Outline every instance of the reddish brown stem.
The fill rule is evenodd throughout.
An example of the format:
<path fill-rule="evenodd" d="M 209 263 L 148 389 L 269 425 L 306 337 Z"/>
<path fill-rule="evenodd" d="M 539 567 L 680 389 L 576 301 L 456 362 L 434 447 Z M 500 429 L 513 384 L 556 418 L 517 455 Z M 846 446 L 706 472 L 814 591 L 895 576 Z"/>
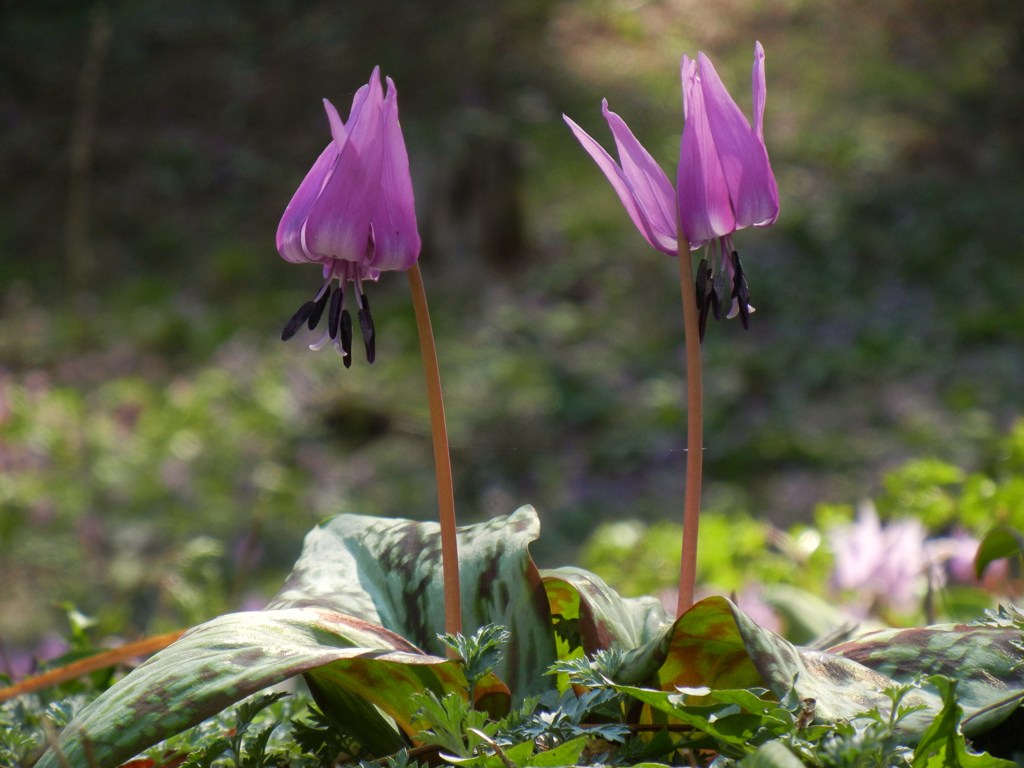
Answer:
<path fill-rule="evenodd" d="M 449 634 L 460 634 L 462 629 L 461 602 L 453 486 L 450 456 L 439 369 L 426 296 L 418 263 L 407 271 L 410 285 L 423 362 L 430 415 L 436 477 L 441 535 L 442 567 L 445 601 L 445 631 Z"/>
<path fill-rule="evenodd" d="M 703 449 L 703 429 L 701 351 L 699 332 L 699 315 L 697 306 L 695 286 L 689 252 L 681 246 L 678 258 L 684 320 L 687 394 L 687 437 L 686 470 L 681 558 L 677 608 L 677 616 L 681 615 L 694 603 L 698 530 L 701 496 Z M 681 236 L 679 241 L 684 247 L 686 242 Z"/>

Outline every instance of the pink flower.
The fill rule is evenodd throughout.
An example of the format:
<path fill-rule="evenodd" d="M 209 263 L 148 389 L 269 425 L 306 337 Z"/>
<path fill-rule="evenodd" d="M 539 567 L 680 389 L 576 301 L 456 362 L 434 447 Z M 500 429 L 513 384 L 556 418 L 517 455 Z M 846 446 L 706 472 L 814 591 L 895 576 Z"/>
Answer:
<path fill-rule="evenodd" d="M 290 339 L 305 323 L 311 331 L 319 324 L 329 300 L 327 332 L 310 348 L 319 349 L 331 342 L 344 355 L 346 367 L 351 363 L 352 326 L 345 299 L 346 283 L 354 283 L 358 318 L 369 362 L 374 360 L 374 327 L 363 288 L 363 280 L 376 281 L 383 270 L 408 270 L 417 260 L 421 245 L 417 227 L 408 157 L 398 117 L 397 91 L 392 80 L 387 77 L 387 94 L 383 93 L 378 66 L 374 70 L 368 83 L 355 93 L 347 122 L 343 122 L 334 106 L 324 99 L 332 138 L 297 189 L 280 220 L 276 240 L 279 253 L 287 262 L 322 264 L 324 282 L 312 301 L 306 302 L 286 324 L 281 339 Z M 338 280 L 338 289 L 331 295 L 332 281 Z"/>
<path fill-rule="evenodd" d="M 709 311 L 720 318 L 721 303 L 731 298 L 731 317 L 739 315 L 745 328 L 749 322 L 749 291 L 741 264 L 732 242 L 732 233 L 748 226 L 768 226 L 776 221 L 779 209 L 778 188 L 770 165 L 763 135 L 763 118 L 766 96 L 764 49 L 756 43 L 753 70 L 754 127 L 750 125 L 723 85 L 709 58 L 700 52 L 696 61 L 684 55 L 681 66 L 684 118 L 675 188 L 656 161 L 639 142 L 622 119 L 602 101 L 602 112 L 611 129 L 619 158 L 618 162 L 575 122 L 563 115 L 571 130 L 608 179 L 638 230 L 652 247 L 670 255 L 678 255 L 680 238 L 687 242 L 689 251 L 717 243 L 717 252 L 699 262 L 697 284 L 701 339 Z"/>
<path fill-rule="evenodd" d="M 878 601 L 900 611 L 909 611 L 915 607 L 925 591 L 932 564 L 925 546 L 926 532 L 920 522 L 914 519 L 895 520 L 882 527 L 873 505 L 866 503 L 859 510 L 856 522 L 832 529 L 828 535 L 834 555 L 833 579 L 836 587 L 843 590 L 857 590 L 872 602 Z"/>
<path fill-rule="evenodd" d="M 749 226 L 768 226 L 776 221 L 779 211 L 778 188 L 771 168 L 763 135 L 763 117 L 766 99 L 765 58 L 763 47 L 758 41 L 755 46 L 752 80 L 754 124 L 753 128 L 729 94 L 709 59 L 701 52 L 695 61 L 684 55 L 682 61 L 682 81 L 685 124 L 682 136 L 677 181 L 679 224 L 692 249 L 717 243 L 718 253 L 711 252 L 711 264 L 704 258 L 698 268 L 697 284 L 702 336 L 709 309 L 718 317 L 726 286 L 731 286 L 732 308 L 728 316 L 739 315 L 745 329 L 749 324 L 749 291 L 740 261 L 732 242 L 732 233 Z"/>

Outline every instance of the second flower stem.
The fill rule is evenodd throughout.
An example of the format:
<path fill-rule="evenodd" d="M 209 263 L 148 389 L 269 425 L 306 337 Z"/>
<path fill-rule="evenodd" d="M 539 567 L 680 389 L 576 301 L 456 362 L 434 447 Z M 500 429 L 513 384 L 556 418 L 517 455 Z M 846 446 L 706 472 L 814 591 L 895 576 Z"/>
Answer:
<path fill-rule="evenodd" d="M 445 633 L 453 635 L 462 633 L 461 599 L 452 472 L 439 369 L 426 296 L 419 265 L 415 263 L 407 272 L 410 285 L 424 369 L 430 416 L 438 498 L 445 608 Z"/>
<path fill-rule="evenodd" d="M 678 259 L 678 264 L 683 306 L 686 364 L 687 400 L 687 437 L 685 490 L 681 558 L 677 608 L 677 617 L 682 615 L 694 602 L 698 530 L 701 496 L 703 453 L 703 426 L 701 345 L 699 331 L 699 316 L 690 253 L 681 247 Z M 681 244 L 686 242 L 680 237 Z"/>

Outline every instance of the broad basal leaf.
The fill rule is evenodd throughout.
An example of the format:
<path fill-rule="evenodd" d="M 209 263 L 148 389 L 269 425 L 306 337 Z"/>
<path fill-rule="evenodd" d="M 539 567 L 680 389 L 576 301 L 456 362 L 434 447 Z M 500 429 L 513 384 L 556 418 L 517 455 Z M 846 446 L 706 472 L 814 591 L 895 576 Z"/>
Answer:
<path fill-rule="evenodd" d="M 660 687 L 705 685 L 714 688 L 739 688 L 762 684 L 781 698 L 793 689 L 799 699 L 815 699 L 818 719 L 829 721 L 849 719 L 874 709 L 884 714 L 891 710 L 891 699 L 886 691 L 915 681 L 924 674 L 937 673 L 960 679 L 964 670 L 957 670 L 957 662 L 973 657 L 979 677 L 971 690 L 963 690 L 961 699 L 966 717 L 986 715 L 973 732 L 964 727 L 969 734 L 992 727 L 1009 712 L 984 709 L 1020 689 L 1020 671 L 1010 675 L 1012 664 L 1024 660 L 1020 651 L 1011 652 L 1005 630 L 971 634 L 951 628 L 904 631 L 913 633 L 893 646 L 893 633 L 873 633 L 824 652 L 800 647 L 759 626 L 724 597 L 710 597 L 698 603 L 679 619 L 671 635 L 668 654 L 655 679 Z M 900 722 L 909 744 L 914 742 L 943 707 L 941 694 L 927 682 L 901 699 L 901 706 L 922 709 Z M 987 675 L 988 687 L 981 681 Z"/>
<path fill-rule="evenodd" d="M 906 683 L 927 675 L 941 675 L 956 681 L 957 700 L 964 710 L 963 731 L 968 736 L 983 733 L 1003 721 L 1024 698 L 1024 653 L 1021 628 L 1017 626 L 996 626 L 985 624 L 959 624 L 907 629 L 892 629 L 873 632 L 829 649 L 830 654 L 854 661 L 895 681 Z"/>
<path fill-rule="evenodd" d="M 39 764 L 44 768 L 67 764 L 75 768 L 112 765 L 218 712 L 255 691 L 302 674 L 326 715 L 377 754 L 392 752 L 405 742 L 397 728 L 410 732 L 414 695 L 430 689 L 439 695 L 453 691 L 465 695 L 466 681 L 458 664 L 446 661 L 437 634 L 443 631 L 443 596 L 438 525 L 402 520 L 343 515 L 328 520 L 307 536 L 304 549 L 283 589 L 264 612 L 228 614 L 201 625 L 133 671 L 84 710 L 60 735 L 60 757 L 50 751 Z M 555 659 L 548 607 L 538 573 L 526 549 L 540 530 L 533 508 L 524 508 L 512 515 L 459 529 L 459 539 L 465 633 L 490 622 L 507 626 L 512 635 L 502 676 L 523 696 L 553 684 L 543 673 Z M 507 687 L 492 676 L 476 688 L 508 702 Z"/>
<path fill-rule="evenodd" d="M 86 707 L 63 731 L 58 742 L 59 757 L 51 748 L 38 764 L 38 768 L 114 766 L 167 737 L 196 724 L 250 694 L 305 672 L 340 686 L 383 709 L 401 727 L 411 727 L 411 694 L 426 690 L 460 690 L 467 684 L 457 663 L 423 653 L 401 637 L 378 626 L 322 608 L 300 608 L 227 614 L 190 630 L 182 638 L 141 665 Z M 385 751 L 399 747 L 393 732 L 378 736 L 386 741 L 375 746 Z M 361 738 L 372 736 L 373 722 L 367 724 Z M 367 680 L 380 683 L 387 682 L 367 689 Z"/>
<path fill-rule="evenodd" d="M 326 607 L 383 626 L 429 652 L 443 657 L 444 649 L 436 636 L 445 631 L 439 524 L 343 514 L 328 520 L 307 535 L 301 555 L 282 589 L 269 605 L 273 608 L 304 606 Z M 494 518 L 486 523 L 458 528 L 458 536 L 464 636 L 487 624 L 501 624 L 512 634 L 503 665 L 495 671 L 517 697 L 541 692 L 552 683 L 542 674 L 555 659 L 550 615 L 540 577 L 527 548 L 539 535 L 539 521 L 533 507 L 524 507 L 509 516 Z"/>
<path fill-rule="evenodd" d="M 596 575 L 580 568 L 563 567 L 542 571 L 543 581 L 556 630 L 566 637 L 569 646 L 578 645 L 588 654 L 605 649 L 614 649 L 624 655 L 619 679 L 635 682 L 647 680 L 656 670 L 663 656 L 658 649 L 672 625 L 671 619 L 655 597 L 623 598 Z"/>
<path fill-rule="evenodd" d="M 814 698 L 819 719 L 829 721 L 851 718 L 873 709 L 886 714 L 892 706 L 887 690 L 913 682 L 926 674 L 942 674 L 959 681 L 960 702 L 965 712 L 964 729 L 968 735 L 984 732 L 1004 719 L 1024 695 L 1024 661 L 1020 627 L 956 626 L 872 633 L 826 652 L 799 647 L 757 624 L 725 597 L 711 597 L 697 603 L 674 623 L 668 623 L 649 600 L 625 601 L 598 579 L 576 568 L 543 572 L 554 618 L 578 619 L 580 640 L 589 654 L 600 647 L 624 651 L 627 662 L 616 678 L 619 683 L 642 683 L 663 691 L 702 686 L 714 689 L 738 689 L 765 686 L 781 698 L 794 689 L 799 699 Z M 927 683 L 903 697 L 902 706 L 922 708 L 920 712 L 903 720 L 902 725 L 911 743 L 943 708 L 940 692 Z"/>

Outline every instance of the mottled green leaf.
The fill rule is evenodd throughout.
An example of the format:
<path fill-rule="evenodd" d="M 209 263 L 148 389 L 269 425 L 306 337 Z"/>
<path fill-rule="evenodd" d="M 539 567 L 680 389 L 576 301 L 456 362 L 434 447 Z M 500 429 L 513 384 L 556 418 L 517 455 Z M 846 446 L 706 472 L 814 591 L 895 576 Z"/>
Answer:
<path fill-rule="evenodd" d="M 959 681 L 959 700 L 965 710 L 964 731 L 969 735 L 981 733 L 1001 722 L 1024 696 L 1024 655 L 1019 648 L 1020 630 L 968 625 L 875 632 L 825 651 L 797 647 L 777 635 L 761 627 L 725 598 L 711 597 L 693 606 L 677 623 L 670 640 L 669 653 L 656 678 L 659 687 L 707 685 L 713 688 L 748 688 L 761 683 L 781 697 L 794 688 L 798 698 L 815 698 L 817 718 L 827 721 L 850 718 L 872 709 L 888 714 L 892 703 L 885 690 L 914 682 L 927 674 L 942 674 Z M 941 697 L 933 685 L 926 684 L 903 697 L 902 706 L 923 708 L 899 724 L 909 743 L 913 743 L 942 709 Z"/>
<path fill-rule="evenodd" d="M 751 657 L 752 648 L 756 653 L 762 646 L 768 646 L 764 655 L 773 659 L 789 658 L 783 651 L 794 647 L 778 638 L 785 645 L 775 648 L 765 641 L 767 637 L 777 637 L 763 630 L 746 617 L 733 603 L 723 597 L 709 597 L 694 605 L 676 621 L 659 652 L 663 660 L 653 678 L 654 685 L 664 690 L 672 690 L 678 687 L 708 686 L 712 688 L 738 689 L 764 685 L 764 681 Z M 742 627 L 748 628 L 748 638 L 741 631 Z"/>
<path fill-rule="evenodd" d="M 199 626 L 131 672 L 85 708 L 59 736 L 60 758 L 50 749 L 37 768 L 104 766 L 115 765 L 169 736 L 194 725 L 252 693 L 304 673 L 312 673 L 313 678 L 341 686 L 382 709 L 402 728 L 411 729 L 411 695 L 429 688 L 435 690 L 461 690 L 466 683 L 458 664 L 421 652 L 397 634 L 363 621 L 321 608 L 299 608 L 227 614 Z M 387 678 L 387 684 L 368 689 L 363 685 Z M 396 746 L 393 734 L 389 744 L 380 746 Z"/>
<path fill-rule="evenodd" d="M 575 609 L 585 627 L 588 609 L 601 617 L 603 632 L 598 639 L 628 648 L 628 642 L 647 642 L 630 652 L 631 670 L 655 669 L 644 683 L 663 691 L 704 686 L 714 689 L 741 689 L 765 686 L 781 698 L 794 689 L 797 697 L 815 699 L 817 717 L 826 721 L 851 718 L 873 709 L 887 714 L 892 704 L 887 690 L 937 672 L 959 681 L 960 701 L 965 710 L 964 730 L 970 735 L 984 732 L 1003 720 L 1024 696 L 1024 655 L 1020 647 L 1021 631 L 1012 627 L 970 626 L 963 625 L 871 633 L 827 651 L 799 647 L 758 625 L 725 597 L 710 597 L 697 603 L 673 624 L 658 632 L 656 623 L 637 620 L 648 615 L 641 612 L 630 613 L 611 590 L 599 589 L 592 584 L 586 592 L 577 590 Z M 927 684 L 906 694 L 901 705 L 922 710 L 902 720 L 901 727 L 911 744 L 942 709 L 942 699 L 935 687 Z M 553 610 L 574 611 L 570 586 L 584 582 L 580 574 L 553 585 L 544 573 L 549 595 L 554 594 Z M 621 683 L 638 682 L 627 675 L 617 680 Z"/>
<path fill-rule="evenodd" d="M 612 649 L 623 653 L 623 665 L 617 677 L 623 681 L 640 682 L 650 678 L 662 660 L 658 650 L 673 623 L 658 600 L 652 597 L 623 598 L 596 575 L 585 570 L 572 567 L 542 570 L 544 586 L 556 626 L 568 624 L 577 628 L 580 644 L 588 655 L 600 650 Z"/>
<path fill-rule="evenodd" d="M 340 727 L 352 731 L 369 749 L 383 753 L 399 748 L 404 740 L 395 726 L 410 733 L 414 694 L 429 690 L 439 694 L 464 691 L 467 683 L 458 664 L 445 660 L 437 634 L 443 631 L 444 604 L 438 525 L 404 520 L 343 515 L 328 520 L 308 535 L 301 555 L 285 585 L 265 611 L 225 615 L 199 626 L 124 678 L 83 711 L 60 735 L 62 759 L 51 752 L 43 758 L 42 766 L 113 764 L 218 712 L 255 691 L 303 673 L 324 714 Z M 511 633 L 503 674 L 520 696 L 535 693 L 553 684 L 543 673 L 554 660 L 554 644 L 545 591 L 527 549 L 540 530 L 533 508 L 523 508 L 510 516 L 459 529 L 460 567 L 463 590 L 464 631 L 470 632 L 485 624 L 503 624 Z M 495 707 L 495 698 L 508 700 L 508 688 L 491 674 L 477 685 Z"/>
<path fill-rule="evenodd" d="M 437 636 L 445 631 L 439 526 L 435 523 L 342 514 L 323 523 L 307 535 L 301 554 L 284 586 L 268 607 L 320 606 L 330 608 L 385 627 L 428 652 L 442 657 L 446 651 Z M 494 671 L 518 697 L 539 693 L 552 683 L 541 674 L 556 659 L 550 615 L 540 577 L 527 548 L 539 536 L 539 520 L 532 507 L 524 507 L 509 516 L 498 517 L 484 523 L 460 528 L 458 535 L 464 635 L 468 635 L 487 623 L 506 626 L 512 635 L 503 664 Z"/>
<path fill-rule="evenodd" d="M 1020 628 L 975 624 L 958 624 L 906 629 L 890 629 L 868 633 L 859 638 L 829 649 L 831 655 L 854 661 L 898 683 L 908 683 L 928 675 L 942 675 L 957 682 L 957 698 L 965 713 L 963 728 L 968 737 L 983 733 L 1003 721 L 1024 698 L 1024 653 L 1021 646 L 1022 634 Z M 941 705 L 932 705 L 931 716 L 941 709 Z"/>

